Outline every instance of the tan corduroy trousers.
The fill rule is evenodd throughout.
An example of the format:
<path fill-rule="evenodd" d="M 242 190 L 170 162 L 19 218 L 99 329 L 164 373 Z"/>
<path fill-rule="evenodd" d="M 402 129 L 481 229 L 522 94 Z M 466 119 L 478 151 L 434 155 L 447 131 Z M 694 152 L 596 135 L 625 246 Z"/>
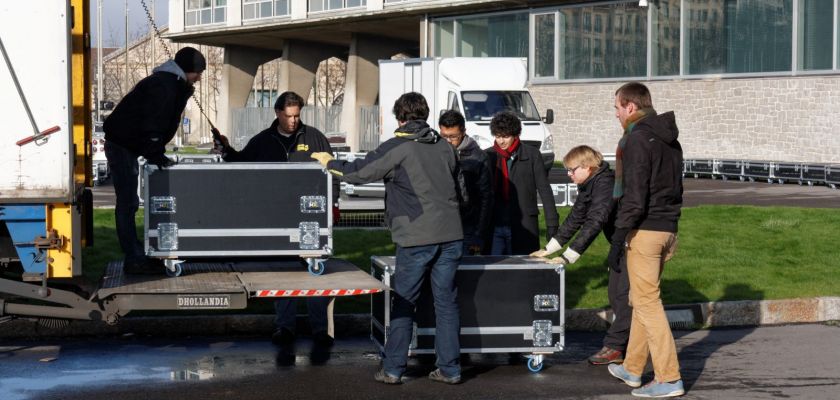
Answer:
<path fill-rule="evenodd" d="M 627 265 L 630 287 L 629 298 L 633 311 L 629 340 L 623 365 L 627 372 L 639 376 L 643 374 L 649 354 L 652 361 L 656 380 L 667 382 L 681 379 L 675 344 L 662 302 L 660 292 L 660 281 L 665 263 L 673 256 L 677 246 L 677 239 L 675 233 L 644 230 L 634 230 L 627 237 Z"/>

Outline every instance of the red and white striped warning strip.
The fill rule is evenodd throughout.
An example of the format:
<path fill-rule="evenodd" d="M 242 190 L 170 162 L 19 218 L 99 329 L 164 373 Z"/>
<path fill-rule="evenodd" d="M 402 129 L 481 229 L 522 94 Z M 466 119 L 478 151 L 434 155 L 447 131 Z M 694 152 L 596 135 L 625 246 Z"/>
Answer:
<path fill-rule="evenodd" d="M 325 296 L 349 296 L 370 294 L 382 292 L 382 289 L 322 289 L 318 290 L 312 289 L 305 289 L 301 290 L 258 290 L 255 297 L 302 297 Z"/>

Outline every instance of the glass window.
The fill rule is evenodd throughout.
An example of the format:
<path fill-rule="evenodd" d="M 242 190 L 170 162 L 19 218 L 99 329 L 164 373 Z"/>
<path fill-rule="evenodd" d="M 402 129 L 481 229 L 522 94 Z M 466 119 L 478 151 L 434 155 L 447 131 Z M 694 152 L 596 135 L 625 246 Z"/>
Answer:
<path fill-rule="evenodd" d="M 264 2 L 260 4 L 260 13 L 259 17 L 262 18 L 270 17 L 274 14 L 272 9 L 273 5 L 271 1 L 267 1 L 269 2 Z"/>
<path fill-rule="evenodd" d="M 446 57 L 450 57 L 454 56 L 454 21 L 450 20 L 448 21 L 439 21 L 434 24 L 434 52 L 435 56 Z"/>
<path fill-rule="evenodd" d="M 707 0 L 685 0 L 690 11 L 687 23 L 688 36 L 686 42 L 686 74 L 709 74 L 787 71 L 791 70 L 792 34 L 792 0 L 725 0 L 711 2 Z M 703 19 L 704 13 L 708 18 Z"/>
<path fill-rule="evenodd" d="M 528 13 L 516 13 L 488 17 L 464 19 L 459 20 L 460 32 L 460 38 L 456 48 L 457 56 L 472 57 L 528 57 L 528 29 L 529 17 Z"/>
<path fill-rule="evenodd" d="M 287 15 L 289 14 L 289 0 L 277 0 L 279 1 L 275 1 L 275 14 L 276 16 Z"/>
<path fill-rule="evenodd" d="M 652 53 L 653 61 L 651 67 L 651 71 L 652 75 L 656 76 L 679 75 L 680 33 L 680 8 L 681 0 L 660 0 L 657 2 L 650 2 L 653 14 L 652 39 Z"/>
<path fill-rule="evenodd" d="M 323 0 L 309 0 L 309 11 L 311 12 L 315 12 L 324 10 Z"/>
<path fill-rule="evenodd" d="M 555 13 L 551 14 L 544 14 L 536 15 L 534 19 L 535 28 L 534 49 L 534 77 L 554 77 L 555 67 Z"/>
<path fill-rule="evenodd" d="M 559 21 L 560 68 L 558 75 L 560 79 L 581 79 L 627 77 L 638 77 L 646 75 L 647 35 L 647 8 L 641 8 L 634 2 L 589 7 L 567 8 L 560 10 Z M 591 32 L 591 21 L 594 15 L 617 23 L 608 25 L 603 33 Z"/>
<path fill-rule="evenodd" d="M 462 97 L 465 119 L 469 121 L 488 121 L 492 119 L 493 115 L 501 111 L 511 111 L 524 121 L 539 121 L 540 117 L 530 95 L 527 91 L 467 91 L 462 93 Z"/>
<path fill-rule="evenodd" d="M 798 68 L 804 70 L 815 70 L 832 69 L 833 14 L 835 8 L 831 1 L 823 0 L 800 0 L 798 32 Z"/>
<path fill-rule="evenodd" d="M 333 9 L 338 9 L 342 8 L 342 0 L 328 0 L 328 8 L 332 10 Z"/>

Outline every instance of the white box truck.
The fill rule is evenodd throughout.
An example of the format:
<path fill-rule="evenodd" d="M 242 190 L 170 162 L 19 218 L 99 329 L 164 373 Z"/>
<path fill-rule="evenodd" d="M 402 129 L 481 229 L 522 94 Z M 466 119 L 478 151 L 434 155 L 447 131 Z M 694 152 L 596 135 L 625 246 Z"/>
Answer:
<path fill-rule="evenodd" d="M 484 149 L 492 147 L 494 139 L 490 131 L 490 122 L 494 114 L 501 111 L 512 111 L 522 120 L 522 133 L 520 138 L 523 143 L 539 148 L 548 170 L 554 162 L 553 140 L 547 125 L 553 123 L 553 110 L 547 110 L 545 116 L 541 117 L 527 88 L 527 58 L 480 58 L 456 57 L 452 58 L 425 58 L 394 60 L 380 60 L 379 102 L 380 106 L 381 135 L 380 142 L 390 139 L 398 124 L 391 111 L 393 104 L 400 95 L 413 91 L 423 94 L 429 104 L 430 112 L 428 124 L 436 129 L 439 115 L 445 110 L 454 109 L 465 115 L 467 134 L 477 141 L 478 145 Z"/>

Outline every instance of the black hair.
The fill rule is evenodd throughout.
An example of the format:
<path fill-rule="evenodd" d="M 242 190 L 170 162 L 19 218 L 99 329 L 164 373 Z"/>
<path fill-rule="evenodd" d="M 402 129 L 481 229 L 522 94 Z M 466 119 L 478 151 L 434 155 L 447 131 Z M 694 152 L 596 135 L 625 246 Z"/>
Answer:
<path fill-rule="evenodd" d="M 305 105 L 302 97 L 296 93 L 292 91 L 286 91 L 279 96 L 276 101 L 274 107 L 275 110 L 285 110 L 286 107 L 292 107 L 296 106 L 301 108 Z"/>
<path fill-rule="evenodd" d="M 420 94 L 416 92 L 411 92 L 401 95 L 395 102 L 392 111 L 398 121 L 403 122 L 414 120 L 426 120 L 429 115 L 429 108 L 425 98 Z"/>
<path fill-rule="evenodd" d="M 501 111 L 494 115 L 490 123 L 490 129 L 493 136 L 518 136 L 521 134 L 522 126 L 518 117 L 510 111 Z"/>
<path fill-rule="evenodd" d="M 450 128 L 453 127 L 458 127 L 461 132 L 465 132 L 465 119 L 463 115 L 459 112 L 455 110 L 446 110 L 440 117 L 438 123 L 439 126 Z"/>

